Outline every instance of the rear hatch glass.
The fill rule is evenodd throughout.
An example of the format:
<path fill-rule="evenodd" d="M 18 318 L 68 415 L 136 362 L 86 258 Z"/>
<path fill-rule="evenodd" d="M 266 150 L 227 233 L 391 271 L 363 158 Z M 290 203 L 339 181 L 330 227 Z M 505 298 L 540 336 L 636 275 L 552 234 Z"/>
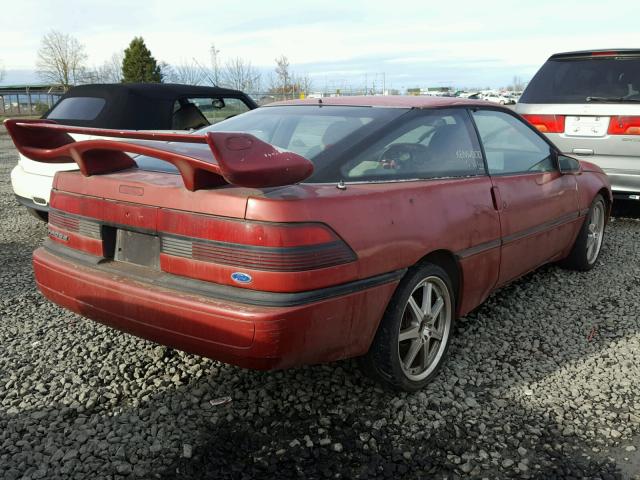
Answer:
<path fill-rule="evenodd" d="M 598 102 L 633 103 L 640 102 L 640 55 L 627 56 L 585 56 L 566 58 L 551 58 L 544 64 L 528 85 L 519 102 L 531 104 L 548 104 L 569 103 L 574 104 Z"/>

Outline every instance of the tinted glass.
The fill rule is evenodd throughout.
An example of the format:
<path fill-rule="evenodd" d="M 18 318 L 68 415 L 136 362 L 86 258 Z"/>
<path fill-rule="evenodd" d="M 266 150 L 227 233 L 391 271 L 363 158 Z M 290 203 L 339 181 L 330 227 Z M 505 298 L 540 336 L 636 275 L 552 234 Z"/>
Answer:
<path fill-rule="evenodd" d="M 105 99 L 97 97 L 69 97 L 60 101 L 46 117 L 47 119 L 64 120 L 94 120 L 100 114 L 106 103 Z"/>
<path fill-rule="evenodd" d="M 211 131 L 246 132 L 268 143 L 304 156 L 314 163 L 315 171 L 310 181 L 326 166 L 333 164 L 341 153 L 386 124 L 405 114 L 409 110 L 397 108 L 348 107 L 334 106 L 310 106 L 284 106 L 264 107 L 249 111 L 243 114 L 204 128 L 194 133 L 201 134 Z M 140 169 L 170 172 L 177 172 L 176 168 L 166 162 L 144 156 L 137 156 L 135 160 Z"/>
<path fill-rule="evenodd" d="M 412 179 L 473 176 L 485 173 L 481 151 L 466 110 L 452 109 L 420 113 L 388 132 L 341 167 L 341 177 L 347 181 Z"/>
<path fill-rule="evenodd" d="M 335 157 L 331 154 L 352 143 L 378 125 L 383 124 L 406 113 L 406 109 L 304 105 L 306 106 L 285 106 L 263 107 L 204 129 L 202 131 L 239 131 L 249 133 L 268 143 L 304 156 L 314 162 L 316 166 L 330 161 Z"/>
<path fill-rule="evenodd" d="M 490 174 L 503 174 L 550 171 L 555 170 L 555 167 L 550 146 L 546 142 L 519 119 L 509 114 L 498 111 L 488 110 L 479 110 L 472 113 L 482 141 Z"/>
<path fill-rule="evenodd" d="M 520 99 L 519 103 L 587 103 L 587 97 L 619 97 L 623 99 L 640 100 L 640 57 L 590 57 L 581 59 L 566 59 L 550 60 L 545 63 L 530 82 Z"/>

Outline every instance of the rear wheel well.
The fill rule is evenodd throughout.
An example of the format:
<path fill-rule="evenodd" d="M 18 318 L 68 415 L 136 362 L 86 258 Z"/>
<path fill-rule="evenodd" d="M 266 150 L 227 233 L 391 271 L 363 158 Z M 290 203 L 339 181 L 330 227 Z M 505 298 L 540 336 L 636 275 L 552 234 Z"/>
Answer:
<path fill-rule="evenodd" d="M 598 192 L 597 194 L 601 195 L 605 203 L 607 210 L 607 223 L 609 220 L 609 218 L 611 214 L 612 207 L 612 203 L 609 195 L 609 191 L 605 188 L 601 188 Z"/>
<path fill-rule="evenodd" d="M 453 286 L 456 304 L 454 311 L 457 312 L 458 307 L 461 303 L 461 297 L 460 299 L 462 275 L 460 266 L 454 254 L 447 250 L 438 250 L 430 253 L 421 258 L 416 264 L 415 266 L 420 266 L 426 263 L 432 263 L 438 265 L 446 271 L 450 278 Z"/>

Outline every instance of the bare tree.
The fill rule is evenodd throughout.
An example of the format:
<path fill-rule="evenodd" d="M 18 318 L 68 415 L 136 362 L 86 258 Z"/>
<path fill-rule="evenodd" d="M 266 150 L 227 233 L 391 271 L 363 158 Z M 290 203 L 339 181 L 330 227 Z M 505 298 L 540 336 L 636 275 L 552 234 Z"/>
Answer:
<path fill-rule="evenodd" d="M 276 76 L 275 81 L 277 82 L 275 86 L 277 90 L 281 93 L 285 94 L 289 92 L 291 85 L 291 79 L 290 64 L 287 57 L 285 55 L 281 55 L 281 56 L 275 59 L 276 65 L 275 72 Z"/>
<path fill-rule="evenodd" d="M 221 79 L 224 86 L 230 88 L 244 91 L 257 92 L 260 90 L 261 78 L 260 72 L 252 66 L 251 62 L 237 57 L 226 62 L 225 66 L 221 73 Z"/>
<path fill-rule="evenodd" d="M 43 81 L 54 84 L 59 84 L 66 90 L 71 86 L 81 81 L 86 72 L 85 64 L 87 57 L 83 46 L 75 37 L 58 31 L 53 30 L 43 36 L 37 58 L 37 68 L 38 74 Z"/>
<path fill-rule="evenodd" d="M 220 50 L 216 48 L 215 44 L 212 43 L 210 49 L 211 71 L 211 75 L 207 76 L 211 83 L 215 86 L 220 85 L 221 81 L 221 71 Z"/>
<path fill-rule="evenodd" d="M 93 69 L 86 74 L 84 80 L 89 83 L 120 83 L 122 80 L 122 63 L 124 55 L 123 51 L 115 53 L 99 67 Z"/>
<path fill-rule="evenodd" d="M 522 91 L 524 88 L 524 82 L 523 82 L 521 77 L 517 76 L 514 76 L 512 82 L 512 86 L 514 91 Z"/>
<path fill-rule="evenodd" d="M 182 63 L 172 66 L 170 72 L 166 72 L 165 79 L 171 83 L 178 83 L 192 85 L 200 85 L 205 80 L 206 74 L 200 66 L 194 62 L 182 62 Z"/>
<path fill-rule="evenodd" d="M 313 83 L 311 79 L 308 74 L 305 74 L 300 76 L 295 76 L 294 84 L 296 85 L 296 89 L 298 93 L 304 93 L 305 96 L 309 94 L 313 88 Z"/>
<path fill-rule="evenodd" d="M 4 78 L 5 74 L 5 71 L 4 66 L 2 62 L 0 62 L 0 81 L 1 83 Z"/>

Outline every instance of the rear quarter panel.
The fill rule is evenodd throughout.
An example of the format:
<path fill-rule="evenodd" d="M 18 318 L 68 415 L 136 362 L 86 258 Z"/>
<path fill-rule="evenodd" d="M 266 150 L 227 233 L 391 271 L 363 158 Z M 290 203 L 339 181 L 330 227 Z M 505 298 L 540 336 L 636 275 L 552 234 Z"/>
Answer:
<path fill-rule="evenodd" d="M 607 176 L 600 167 L 590 162 L 581 160 L 581 172 L 577 177 L 579 205 L 582 213 L 588 209 L 598 193 L 602 192 L 610 207 L 613 201 L 610 182 Z"/>
<path fill-rule="evenodd" d="M 357 253 L 357 277 L 361 279 L 391 271 L 413 266 L 429 253 L 442 250 L 456 254 L 483 243 L 494 241 L 500 237 L 500 225 L 498 215 L 493 206 L 490 192 L 491 184 L 489 177 L 460 178 L 372 184 L 350 184 L 342 191 L 334 185 L 299 185 L 273 191 L 262 197 L 253 197 L 248 199 L 246 219 L 282 222 L 320 221 L 328 225 Z M 483 301 L 495 284 L 499 263 L 499 248 L 495 248 L 459 261 L 462 277 L 458 306 L 461 313 L 467 312 Z"/>

